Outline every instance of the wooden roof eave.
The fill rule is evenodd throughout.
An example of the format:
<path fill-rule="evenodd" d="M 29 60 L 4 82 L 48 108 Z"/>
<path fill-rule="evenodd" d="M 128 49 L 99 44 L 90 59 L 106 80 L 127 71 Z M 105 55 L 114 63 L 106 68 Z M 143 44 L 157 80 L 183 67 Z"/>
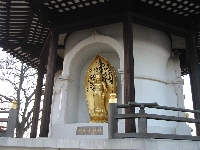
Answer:
<path fill-rule="evenodd" d="M 65 33 L 94 27 L 109 24 L 115 23 L 122 22 L 123 15 L 129 13 L 133 18 L 133 23 L 140 24 L 152 28 L 162 31 L 171 33 L 172 34 L 183 37 L 187 34 L 194 34 L 190 29 L 190 24 L 187 18 L 165 10 L 152 7 L 142 3 L 140 3 L 140 7 L 149 7 L 148 11 L 155 12 L 150 16 L 146 16 L 148 12 L 139 12 L 132 7 L 128 12 L 123 9 L 118 10 L 118 5 L 115 1 L 111 1 L 113 2 L 94 5 L 93 5 L 61 13 L 49 9 L 43 5 L 39 5 L 39 9 L 33 9 L 40 17 L 39 19 L 49 27 L 53 29 L 57 30 L 61 33 Z M 167 19 L 163 19 L 166 15 L 171 17 L 171 21 L 169 24 Z M 104 12 L 95 11 L 100 9 L 103 8 Z M 105 5 L 109 5 L 109 7 L 104 7 Z M 52 18 L 48 19 L 50 15 Z M 176 19 L 178 15 L 179 20 Z M 34 6 L 35 4 L 31 5 Z M 38 10 L 44 10 L 43 11 Z"/>
<path fill-rule="evenodd" d="M 104 3 L 97 2 L 97 5 L 94 5 L 88 0 L 85 1 L 90 2 L 90 6 L 86 6 L 82 0 L 81 3 L 83 4 L 83 8 L 79 8 L 77 4 L 72 1 L 73 5 L 78 9 L 71 9 L 68 11 L 61 13 L 56 8 L 50 9 L 43 3 L 49 3 L 52 7 L 54 4 L 49 2 L 53 0 L 25 0 L 23 6 L 25 7 L 30 5 L 34 15 L 36 14 L 40 22 L 45 26 L 56 30 L 60 33 L 67 33 L 89 28 L 111 24 L 121 22 L 124 15 L 131 15 L 133 19 L 133 23 L 139 24 L 148 27 L 168 33 L 179 36 L 184 37 L 190 34 L 195 34 L 198 29 L 200 23 L 199 20 L 199 15 L 195 13 L 189 13 L 189 17 L 185 17 L 182 15 L 178 15 L 178 13 L 173 13 L 172 11 L 168 11 L 159 7 L 155 7 L 155 3 L 153 0 L 153 4 L 148 4 L 149 1 L 145 2 L 145 3 L 139 0 L 134 0 L 136 1 L 129 0 L 130 4 L 129 5 L 125 4 L 125 0 L 102 2 Z M 16 41 L 17 42 L 5 41 L 6 39 L 14 40 L 14 33 L 11 38 L 7 35 L 5 35 L 5 40 L 1 39 L 0 44 L 5 48 L 9 48 L 12 53 L 18 57 L 22 58 L 24 57 L 14 51 L 15 47 L 20 47 L 25 50 L 32 51 L 31 47 L 26 44 L 29 34 L 30 27 L 28 27 L 28 23 L 30 20 L 24 23 L 23 20 L 27 20 L 28 16 L 31 18 L 29 12 L 27 12 L 28 8 L 20 9 L 22 8 L 11 8 L 15 12 L 10 12 L 11 16 L 8 18 L 13 20 L 13 22 L 9 22 L 0 21 L 0 25 L 3 26 L 2 30 L 7 30 L 8 22 L 10 26 L 11 25 L 16 25 L 13 29 L 27 29 L 23 33 L 25 38 L 22 40 L 18 38 Z M 196 5 L 200 5 L 200 2 L 197 0 L 190 0 L 187 4 L 193 3 Z M 41 50 L 37 49 L 37 53 L 41 52 L 43 46 L 39 49 Z M 2 18 L 5 19 L 8 17 L 3 14 Z M 20 23 L 16 23 L 16 19 L 20 19 Z M 12 7 L 9 7 L 7 1 L 6 3 L 7 9 Z M 22 27 L 19 28 L 19 25 L 25 25 Z M 197 7 L 194 11 L 198 12 Z M 17 11 L 18 10 L 25 10 L 21 12 Z M 27 62 L 29 59 L 24 58 Z M 55 0 L 57 4 L 60 2 Z M 14 2 L 11 6 L 15 6 Z M 16 6 L 20 6 L 20 5 L 16 3 Z M 192 6 L 191 9 L 195 7 L 196 6 Z M 66 3 L 68 1 L 62 1 Z M 156 1 L 160 3 L 162 2 Z"/>

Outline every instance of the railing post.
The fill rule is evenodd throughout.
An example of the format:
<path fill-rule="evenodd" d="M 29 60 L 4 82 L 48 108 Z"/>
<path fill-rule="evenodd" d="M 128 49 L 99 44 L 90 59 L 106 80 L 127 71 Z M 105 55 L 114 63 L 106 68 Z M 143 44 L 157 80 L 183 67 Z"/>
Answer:
<path fill-rule="evenodd" d="M 140 118 L 138 118 L 138 127 L 139 133 L 147 133 L 147 119 L 142 117 Z M 140 107 L 139 114 L 145 114 L 145 110 L 143 109 L 145 108 L 144 105 L 141 105 Z"/>
<path fill-rule="evenodd" d="M 18 102 L 14 100 L 13 102 L 12 100 L 12 105 L 10 111 L 9 112 L 8 125 L 7 126 L 6 137 L 12 137 L 13 139 L 14 135 L 14 130 L 16 126 L 17 112 L 17 107 L 18 109 L 17 103 Z"/>
<path fill-rule="evenodd" d="M 117 133 L 118 131 L 118 121 L 119 120 L 115 119 L 115 115 L 117 114 L 117 99 L 116 97 L 115 99 L 116 95 L 115 93 L 112 93 L 110 94 L 111 98 L 109 100 L 109 106 L 108 121 L 108 137 L 109 139 L 113 139 L 114 137 L 114 133 Z"/>

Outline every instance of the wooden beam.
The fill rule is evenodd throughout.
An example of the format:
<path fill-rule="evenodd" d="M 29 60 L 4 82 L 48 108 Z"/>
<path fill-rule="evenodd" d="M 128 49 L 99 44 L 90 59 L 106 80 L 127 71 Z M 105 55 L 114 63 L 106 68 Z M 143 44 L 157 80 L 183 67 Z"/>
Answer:
<path fill-rule="evenodd" d="M 3 21 L 6 23 L 7 29 L 7 35 L 9 35 L 9 27 L 10 17 L 10 13 L 11 9 L 10 11 L 11 8 L 10 3 L 11 5 L 11 0 L 8 0 L 7 4 L 6 2 L 7 16 L 6 21 Z"/>
<path fill-rule="evenodd" d="M 51 37 L 51 32 L 49 32 L 49 33 L 44 44 L 42 51 L 41 51 L 39 59 L 42 60 L 43 60 L 46 55 L 48 55 L 48 51 Z"/>
<path fill-rule="evenodd" d="M 8 118 L 0 118 L 0 122 L 8 122 Z"/>
<path fill-rule="evenodd" d="M 0 22 L 0 25 L 9 26 L 26 26 L 27 23 L 25 22 L 9 22 L 7 25 L 7 22 Z"/>
<path fill-rule="evenodd" d="M 122 14 L 113 14 L 100 17 L 91 19 L 84 20 L 70 23 L 65 23 L 67 24 L 60 25 L 53 27 L 53 29 L 58 31 L 60 34 L 65 33 L 73 32 L 76 31 L 90 28 L 106 25 L 117 23 L 121 22 L 124 15 L 124 14 L 120 13 Z"/>
<path fill-rule="evenodd" d="M 199 65 L 197 50 L 196 37 L 195 35 L 189 35 L 186 39 L 186 54 L 188 66 L 190 78 L 191 89 L 192 93 L 193 105 L 194 110 L 200 110 L 200 82 Z M 200 125 L 198 124 L 196 124 L 196 132 L 199 137 L 200 134 Z M 195 117 L 196 119 L 200 119 L 200 114 L 197 114 L 196 112 Z"/>
<path fill-rule="evenodd" d="M 141 114 L 142 113 L 139 113 L 135 114 L 119 114 L 115 115 L 115 117 L 113 118 L 120 119 L 124 119 L 139 118 L 143 118 L 150 119 L 159 120 L 172 121 L 181 122 L 196 123 L 200 123 L 200 119 L 196 119 L 181 117 L 169 116 L 163 115 L 149 114 L 145 113 Z"/>
<path fill-rule="evenodd" d="M 198 0 L 190 0 L 190 2 L 196 4 L 196 5 L 200 5 L 200 1 Z"/>
<path fill-rule="evenodd" d="M 123 32 L 124 50 L 124 103 L 127 104 L 129 103 L 127 102 L 135 102 L 135 98 L 134 79 L 134 68 L 133 49 L 133 40 L 132 21 L 132 17 L 129 15 L 128 15 L 124 17 L 123 24 Z M 129 119 L 125 120 L 125 131 L 126 133 L 131 132 L 135 132 L 135 120 L 133 119 Z M 126 114 L 134 114 L 135 112 L 135 108 L 126 108 L 125 111 Z"/>
<path fill-rule="evenodd" d="M 37 134 L 38 121 L 39 119 L 40 106 L 42 91 L 43 81 L 45 68 L 44 61 L 41 60 L 40 63 L 38 71 L 38 75 L 37 84 L 35 96 L 34 108 L 33 115 L 32 125 L 31 129 L 31 133 L 30 137 L 32 138 L 36 138 Z"/>
<path fill-rule="evenodd" d="M 9 111 L 0 111 L 0 113 L 9 113 Z"/>
<path fill-rule="evenodd" d="M 53 29 L 58 30 L 59 33 L 65 33 L 72 32 L 85 29 L 101 26 L 111 24 L 122 22 L 123 20 L 124 13 L 119 13 L 117 14 L 113 14 L 100 17 L 91 19 L 84 20 L 79 22 L 73 22 L 53 27 Z M 189 34 L 193 34 L 195 33 L 190 30 L 177 26 L 164 22 L 151 18 L 135 13 L 132 12 L 128 14 L 131 16 L 132 16 L 133 22 L 134 23 L 141 25 L 158 30 L 182 37 L 187 37 L 185 36 Z"/>
<path fill-rule="evenodd" d="M 34 13 L 35 14 L 40 17 L 38 18 L 39 22 L 43 24 L 43 26 L 45 26 L 51 28 L 52 28 L 52 24 L 56 22 L 57 22 L 57 21 L 61 14 L 56 10 L 54 9 L 50 9 L 44 5 L 39 5 L 32 3 L 31 2 L 31 7 Z"/>
<path fill-rule="evenodd" d="M 31 3 L 34 4 L 39 4 L 48 3 L 52 1 L 53 0 L 31 0 Z"/>
<path fill-rule="evenodd" d="M 12 20 L 16 20 L 14 19 L 19 20 L 17 19 L 22 20 L 28 20 L 28 17 L 30 16 L 10 16 L 11 21 Z M 9 16 L 1 16 L 1 19 L 5 19 Z"/>
<path fill-rule="evenodd" d="M 45 92 L 44 95 L 43 108 L 41 124 L 40 131 L 40 137 L 47 137 L 48 135 L 49 129 L 50 115 L 51 111 L 52 97 L 53 91 L 54 79 L 56 63 L 57 50 L 58 40 L 58 33 L 53 30 L 52 32 L 51 30 L 51 36 L 49 52 L 48 58 L 48 62 L 46 78 Z"/>
<path fill-rule="evenodd" d="M 30 8 L 13 8 L 11 7 L 13 6 L 8 3 L 10 7 L 11 8 L 1 8 L 1 10 L 5 11 L 9 10 L 13 12 L 18 11 L 22 11 L 26 12 L 24 11 L 28 12 Z"/>
<path fill-rule="evenodd" d="M 196 33 L 192 31 L 184 28 L 182 27 L 181 27 L 171 24 L 148 17 L 146 17 L 146 16 L 131 12 L 131 13 L 128 14 L 131 15 L 133 20 L 133 24 L 134 23 L 145 26 L 151 28 L 156 29 L 154 30 L 159 30 L 163 32 L 165 32 L 169 34 L 178 35 L 176 36 L 184 37 L 184 39 L 187 35 L 192 34 L 194 35 Z"/>

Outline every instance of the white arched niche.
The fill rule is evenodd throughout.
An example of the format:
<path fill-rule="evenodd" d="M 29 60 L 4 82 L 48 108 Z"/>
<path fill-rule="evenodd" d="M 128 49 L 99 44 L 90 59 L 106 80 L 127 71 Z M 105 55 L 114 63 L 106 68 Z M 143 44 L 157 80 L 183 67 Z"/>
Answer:
<path fill-rule="evenodd" d="M 105 59 L 111 63 L 115 70 L 117 78 L 117 96 L 119 100 L 119 103 L 121 103 L 122 96 L 121 77 L 117 70 L 123 70 L 123 49 L 121 45 L 114 39 L 107 36 L 98 35 L 95 31 L 94 34 L 79 43 L 65 55 L 63 72 L 62 76 L 70 78 L 70 88 L 61 92 L 67 92 L 62 95 L 67 95 L 67 97 L 61 99 L 65 102 L 66 107 L 62 107 L 65 109 L 65 113 L 64 117 L 65 123 L 87 123 L 90 121 L 87 103 L 86 102 L 86 98 L 84 88 L 84 83 L 85 73 L 91 63 L 95 58 L 98 54 L 105 58 Z"/>

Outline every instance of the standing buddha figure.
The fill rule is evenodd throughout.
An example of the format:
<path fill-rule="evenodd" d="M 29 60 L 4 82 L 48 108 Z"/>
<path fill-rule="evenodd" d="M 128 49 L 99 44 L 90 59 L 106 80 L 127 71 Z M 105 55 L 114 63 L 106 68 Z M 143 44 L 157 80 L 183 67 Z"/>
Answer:
<path fill-rule="evenodd" d="M 102 122 L 106 122 L 105 117 L 106 115 L 107 117 L 107 112 L 105 108 L 105 95 L 107 91 L 106 84 L 103 80 L 102 82 L 102 74 L 98 72 L 98 73 L 95 74 L 95 80 L 93 80 L 89 79 L 89 81 L 93 84 L 94 88 L 93 98 L 94 106 L 94 111 L 93 109 L 92 113 L 95 114 L 101 118 L 101 116 L 103 117 L 102 120 Z"/>

